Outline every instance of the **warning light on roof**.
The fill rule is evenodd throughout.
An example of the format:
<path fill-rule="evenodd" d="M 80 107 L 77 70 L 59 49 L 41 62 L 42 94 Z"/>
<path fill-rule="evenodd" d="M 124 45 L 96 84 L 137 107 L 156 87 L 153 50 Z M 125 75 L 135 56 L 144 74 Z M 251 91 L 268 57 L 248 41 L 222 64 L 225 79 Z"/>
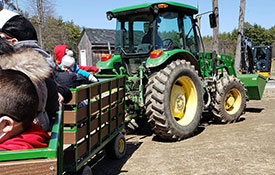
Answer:
<path fill-rule="evenodd" d="M 167 8 L 168 6 L 168 4 L 158 4 L 158 8 Z"/>

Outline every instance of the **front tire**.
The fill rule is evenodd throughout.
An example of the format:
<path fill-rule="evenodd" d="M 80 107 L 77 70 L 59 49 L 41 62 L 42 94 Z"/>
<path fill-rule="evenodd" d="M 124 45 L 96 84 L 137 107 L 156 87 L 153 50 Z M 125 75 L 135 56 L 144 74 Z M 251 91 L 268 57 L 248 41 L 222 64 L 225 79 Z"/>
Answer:
<path fill-rule="evenodd" d="M 146 90 L 145 97 L 146 113 L 148 117 L 153 130 L 160 138 L 170 140 L 180 140 L 192 136 L 196 130 L 199 124 L 201 118 L 203 105 L 202 88 L 200 79 L 193 65 L 192 65 L 184 60 L 177 60 L 172 62 L 163 69 L 158 72 L 149 78 L 149 81 Z"/>
<path fill-rule="evenodd" d="M 229 123 L 237 121 L 240 117 L 244 110 L 246 105 L 246 90 L 244 86 L 239 79 L 236 78 L 232 76 L 228 76 L 226 77 L 222 77 L 217 83 L 216 87 L 216 91 L 214 95 L 212 106 L 213 106 L 213 110 L 212 110 L 215 116 L 215 119 L 221 122 Z"/>

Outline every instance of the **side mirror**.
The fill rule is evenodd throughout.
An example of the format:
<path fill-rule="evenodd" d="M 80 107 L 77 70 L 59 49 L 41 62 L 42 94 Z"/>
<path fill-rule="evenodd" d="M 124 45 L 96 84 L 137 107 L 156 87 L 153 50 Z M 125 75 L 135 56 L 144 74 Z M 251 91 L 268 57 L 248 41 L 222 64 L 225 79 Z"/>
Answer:
<path fill-rule="evenodd" d="M 213 28 L 217 27 L 216 16 L 214 12 L 210 14 L 209 17 L 210 27 Z"/>
<path fill-rule="evenodd" d="M 109 21 L 112 20 L 113 16 L 112 14 L 107 12 L 106 16 Z"/>

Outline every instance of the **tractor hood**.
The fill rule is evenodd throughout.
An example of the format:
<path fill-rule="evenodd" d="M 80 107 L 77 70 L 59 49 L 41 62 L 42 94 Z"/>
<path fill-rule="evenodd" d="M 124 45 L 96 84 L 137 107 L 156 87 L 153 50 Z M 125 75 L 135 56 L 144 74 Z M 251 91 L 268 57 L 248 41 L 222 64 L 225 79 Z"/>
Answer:
<path fill-rule="evenodd" d="M 165 1 L 166 2 L 149 3 L 121 8 L 120 8 L 110 11 L 107 12 L 107 17 L 110 21 L 113 18 L 117 18 L 121 19 L 125 18 L 130 15 L 144 14 L 148 13 L 157 13 L 160 11 L 166 11 L 183 12 L 188 15 L 193 15 L 198 13 L 198 9 L 192 6 L 180 3 L 175 2 Z"/>

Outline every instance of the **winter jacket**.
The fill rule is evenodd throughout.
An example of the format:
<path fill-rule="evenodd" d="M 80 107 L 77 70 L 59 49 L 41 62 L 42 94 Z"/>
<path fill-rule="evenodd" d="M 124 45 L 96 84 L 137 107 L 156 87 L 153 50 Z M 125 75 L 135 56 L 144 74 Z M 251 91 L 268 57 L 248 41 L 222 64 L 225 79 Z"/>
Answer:
<path fill-rule="evenodd" d="M 56 81 L 63 86 L 70 88 L 75 88 L 80 85 L 83 84 L 87 84 L 91 83 L 90 81 L 81 75 L 74 72 L 63 71 L 59 69 L 55 71 Z"/>
<path fill-rule="evenodd" d="M 36 88 L 39 98 L 38 110 L 39 112 L 35 119 L 35 122 L 41 125 L 46 132 L 50 129 L 49 126 L 50 123 L 48 113 L 45 111 L 48 98 L 48 91 L 51 91 L 52 94 L 56 94 L 55 99 L 51 99 L 49 105 L 51 106 L 50 109 L 57 111 L 58 109 L 58 103 L 53 103 L 58 100 L 58 98 L 56 89 L 48 89 L 45 79 L 49 77 L 52 71 L 48 63 L 44 57 L 40 54 L 32 49 L 24 49 L 16 52 L 12 54 L 2 55 L 0 57 L 0 66 L 4 69 L 12 69 L 20 71 L 24 73 L 30 77 Z"/>
<path fill-rule="evenodd" d="M 66 53 L 65 54 L 67 47 L 67 45 L 57 45 L 54 50 L 56 60 L 56 64 L 59 65 L 61 64 L 62 59 Z M 80 70 L 82 70 L 90 72 L 98 72 L 98 68 L 94 66 L 83 66 L 77 65 Z"/>
<path fill-rule="evenodd" d="M 89 72 L 96 72 L 94 73 L 98 72 L 98 68 L 94 66 L 84 66 L 78 65 L 79 69 Z"/>
<path fill-rule="evenodd" d="M 47 133 L 43 131 L 42 127 L 33 123 L 32 124 L 25 132 L 24 132 L 14 137 L 7 140 L 2 143 L 0 143 L 0 149 L 1 151 L 8 150 L 23 150 L 37 148 L 44 148 L 48 146 L 48 143 L 47 143 L 50 138 L 50 137 Z"/>

